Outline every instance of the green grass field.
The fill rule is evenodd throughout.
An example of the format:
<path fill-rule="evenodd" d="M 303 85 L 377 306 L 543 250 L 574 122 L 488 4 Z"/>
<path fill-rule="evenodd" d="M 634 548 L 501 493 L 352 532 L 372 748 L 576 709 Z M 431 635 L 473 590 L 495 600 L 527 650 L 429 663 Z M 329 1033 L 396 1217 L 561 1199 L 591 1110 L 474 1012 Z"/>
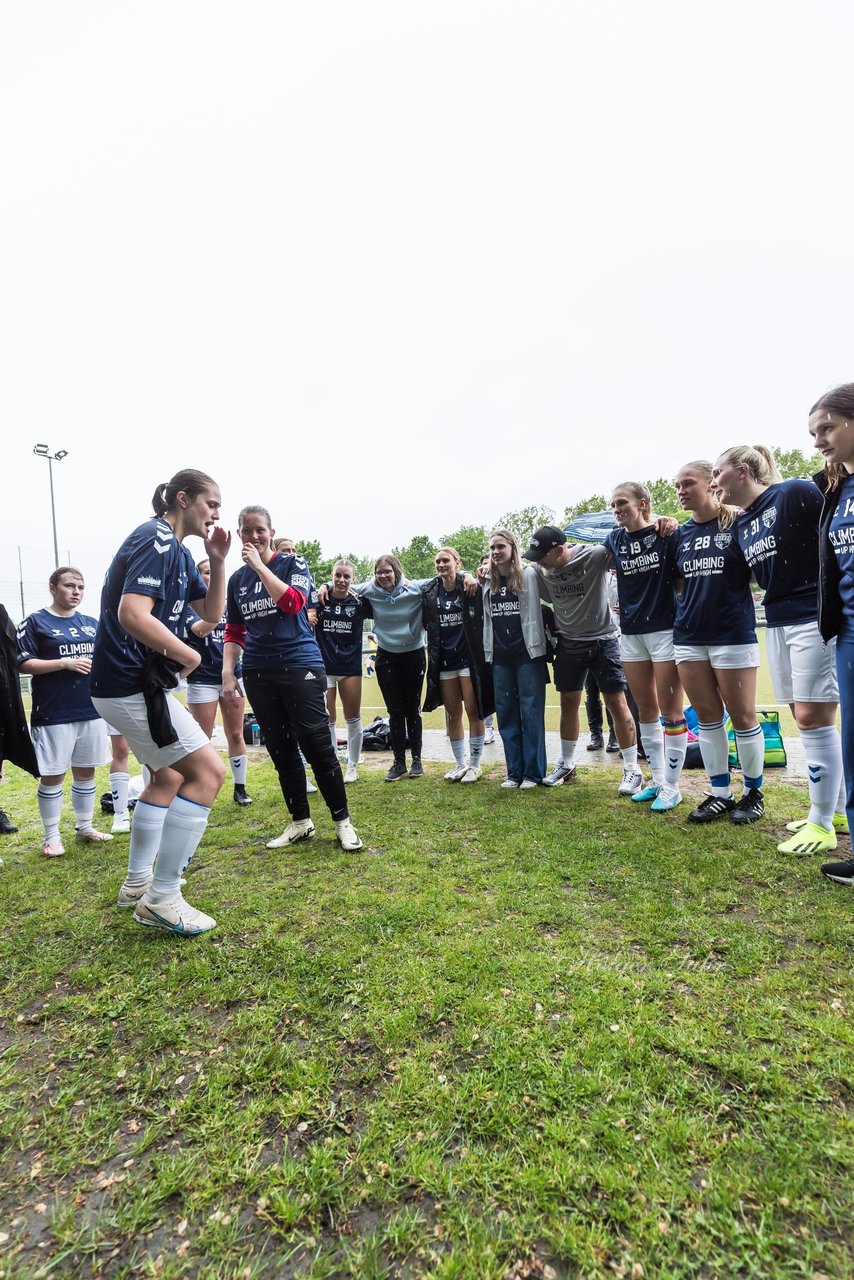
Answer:
<path fill-rule="evenodd" d="M 317 838 L 288 854 L 263 848 L 284 822 L 270 763 L 250 765 L 251 809 L 239 810 L 224 787 L 184 892 L 220 921 L 215 933 L 189 942 L 143 930 L 112 904 L 124 872 L 125 844 L 70 847 L 64 860 L 41 859 L 34 783 L 12 769 L 0 797 L 22 831 L 3 840 L 0 1059 L 0 1277 L 202 1277 L 208 1280 L 266 1277 L 435 1277 L 486 1280 L 532 1277 L 851 1277 L 852 1086 L 851 893 L 820 878 L 815 860 L 786 860 L 774 850 L 786 818 L 804 811 L 804 790 L 770 781 L 767 819 L 750 829 L 688 827 L 687 806 L 659 818 L 616 796 L 617 767 L 581 770 L 577 783 L 553 791 L 501 792 L 494 775 L 469 789 L 443 784 L 438 764 L 421 781 L 384 785 L 381 764 L 368 761 L 350 799 L 365 851 L 345 856 L 333 842 L 329 817 L 316 805 Z"/>

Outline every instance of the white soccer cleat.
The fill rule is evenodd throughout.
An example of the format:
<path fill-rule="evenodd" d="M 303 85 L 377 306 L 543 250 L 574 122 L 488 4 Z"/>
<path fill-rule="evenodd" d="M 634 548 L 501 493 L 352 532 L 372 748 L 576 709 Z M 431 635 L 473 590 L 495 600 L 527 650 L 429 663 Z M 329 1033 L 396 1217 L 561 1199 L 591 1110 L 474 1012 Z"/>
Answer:
<path fill-rule="evenodd" d="M 122 907 L 136 907 L 150 887 L 152 878 L 149 876 L 141 885 L 129 885 L 126 880 L 120 888 L 117 898 L 117 906 Z"/>
<path fill-rule="evenodd" d="M 189 905 L 179 892 L 173 896 L 161 899 L 149 891 L 136 905 L 133 917 L 134 921 L 141 925 L 173 933 L 180 936 L 195 936 L 212 930 L 216 925 L 216 920 Z"/>
<path fill-rule="evenodd" d="M 480 768 L 476 766 L 469 766 L 464 774 L 459 780 L 461 784 L 470 784 L 475 782 L 480 778 L 481 774 Z"/>
<path fill-rule="evenodd" d="M 344 775 L 344 783 L 347 784 L 353 783 L 358 780 L 358 773 L 355 765 L 351 762 L 349 762 Z"/>
<path fill-rule="evenodd" d="M 467 771 L 467 766 L 458 766 L 456 765 L 444 774 L 444 780 L 451 782 L 460 782 Z"/>
<path fill-rule="evenodd" d="M 110 833 L 98 831 L 93 828 L 85 830 L 80 830 L 76 832 L 76 841 L 82 843 L 103 843 L 112 841 L 113 837 Z"/>
<path fill-rule="evenodd" d="M 42 851 L 44 856 L 52 858 L 61 856 L 65 854 L 65 849 L 61 839 L 57 837 L 52 840 L 44 842 Z"/>
<path fill-rule="evenodd" d="M 315 833 L 315 828 L 311 818 L 291 821 L 282 834 L 266 843 L 266 848 L 273 849 L 287 847 L 294 844 L 311 839 Z"/>
<path fill-rule="evenodd" d="M 362 842 L 355 830 L 349 818 L 348 818 L 334 824 L 335 828 L 336 836 L 343 850 L 349 852 L 353 852 L 362 848 Z"/>
<path fill-rule="evenodd" d="M 131 820 L 129 811 L 122 814 L 115 814 L 110 831 L 113 835 L 130 833 L 131 827 Z"/>

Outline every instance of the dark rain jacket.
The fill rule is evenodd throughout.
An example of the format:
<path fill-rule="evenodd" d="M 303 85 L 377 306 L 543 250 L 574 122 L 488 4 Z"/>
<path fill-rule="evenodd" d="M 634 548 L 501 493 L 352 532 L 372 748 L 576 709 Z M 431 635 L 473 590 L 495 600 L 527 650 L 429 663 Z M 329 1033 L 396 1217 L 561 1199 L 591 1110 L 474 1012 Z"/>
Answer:
<path fill-rule="evenodd" d="M 494 699 L 492 669 L 485 661 L 483 643 L 483 592 L 479 589 L 472 595 L 463 594 L 463 633 L 468 656 L 467 662 L 477 701 L 480 716 L 485 717 L 494 713 Z M 423 711 L 432 711 L 441 705 L 440 679 L 440 632 L 438 602 L 439 576 L 422 588 L 422 616 L 427 638 L 427 677 Z M 457 582 L 462 589 L 464 575 L 458 571 Z"/>

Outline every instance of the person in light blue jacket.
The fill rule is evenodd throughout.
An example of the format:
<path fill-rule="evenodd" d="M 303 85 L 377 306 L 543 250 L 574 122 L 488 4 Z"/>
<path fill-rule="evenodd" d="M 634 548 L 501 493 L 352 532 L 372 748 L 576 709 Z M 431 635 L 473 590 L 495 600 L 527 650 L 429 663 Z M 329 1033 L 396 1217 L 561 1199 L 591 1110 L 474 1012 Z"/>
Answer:
<path fill-rule="evenodd" d="M 491 535 L 489 575 L 484 582 L 484 652 L 486 661 L 492 663 L 496 710 L 507 768 L 507 779 L 500 785 L 506 789 L 530 789 L 541 783 L 547 770 L 544 717 L 547 677 L 546 640 L 537 572 L 533 565 L 523 566 L 517 541 L 510 531 L 499 529 Z"/>
<path fill-rule="evenodd" d="M 422 617 L 422 590 L 432 579 L 406 580 L 398 557 L 388 552 L 375 560 L 373 580 L 352 586 L 353 593 L 370 601 L 374 614 L 373 631 L 377 639 L 376 674 L 388 713 L 394 760 L 385 780 L 392 783 L 405 777 L 417 778 L 423 776 L 422 747 L 421 691 L 426 667 L 425 638 Z M 406 758 L 407 736 L 411 753 L 411 766 L 407 769 Z M 321 605 L 326 601 L 326 588 L 321 588 L 319 595 Z"/>

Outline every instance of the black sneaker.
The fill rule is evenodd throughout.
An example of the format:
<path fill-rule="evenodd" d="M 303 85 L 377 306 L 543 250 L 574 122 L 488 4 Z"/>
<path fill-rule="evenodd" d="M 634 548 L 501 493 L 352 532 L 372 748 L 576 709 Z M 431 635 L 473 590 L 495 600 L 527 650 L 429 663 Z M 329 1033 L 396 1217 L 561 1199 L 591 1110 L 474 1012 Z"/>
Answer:
<path fill-rule="evenodd" d="M 613 733 L 609 738 L 609 740 L 605 749 L 607 753 L 615 753 L 621 751 L 620 745 Z"/>
<path fill-rule="evenodd" d="M 5 835 L 17 833 L 20 828 L 12 822 L 4 811 L 0 808 L 0 833 Z"/>
<path fill-rule="evenodd" d="M 850 886 L 854 885 L 854 858 L 844 861 L 824 864 L 821 868 L 822 874 L 829 879 L 840 884 Z"/>
<path fill-rule="evenodd" d="M 765 815 L 763 792 L 757 788 L 751 788 L 740 799 L 730 813 L 730 821 L 737 825 L 746 825 L 757 821 Z"/>
<path fill-rule="evenodd" d="M 248 796 L 245 786 L 241 784 L 234 785 L 233 799 L 236 804 L 245 806 L 252 804 L 252 798 Z"/>
<path fill-rule="evenodd" d="M 395 760 L 388 772 L 385 778 L 385 782 L 393 782 L 407 776 L 408 771 L 405 762 L 400 760 Z"/>
<path fill-rule="evenodd" d="M 603 735 L 600 733 L 591 733 L 590 740 L 586 748 L 589 751 L 602 750 L 604 745 Z"/>
<path fill-rule="evenodd" d="M 712 822 L 727 813 L 731 813 L 736 808 L 736 803 L 733 797 L 724 797 L 709 795 L 699 806 L 688 815 L 688 821 L 695 823 L 703 824 Z"/>
<path fill-rule="evenodd" d="M 420 757 L 413 757 L 409 771 L 410 778 L 415 778 L 422 777 L 424 773 L 422 762 Z"/>

